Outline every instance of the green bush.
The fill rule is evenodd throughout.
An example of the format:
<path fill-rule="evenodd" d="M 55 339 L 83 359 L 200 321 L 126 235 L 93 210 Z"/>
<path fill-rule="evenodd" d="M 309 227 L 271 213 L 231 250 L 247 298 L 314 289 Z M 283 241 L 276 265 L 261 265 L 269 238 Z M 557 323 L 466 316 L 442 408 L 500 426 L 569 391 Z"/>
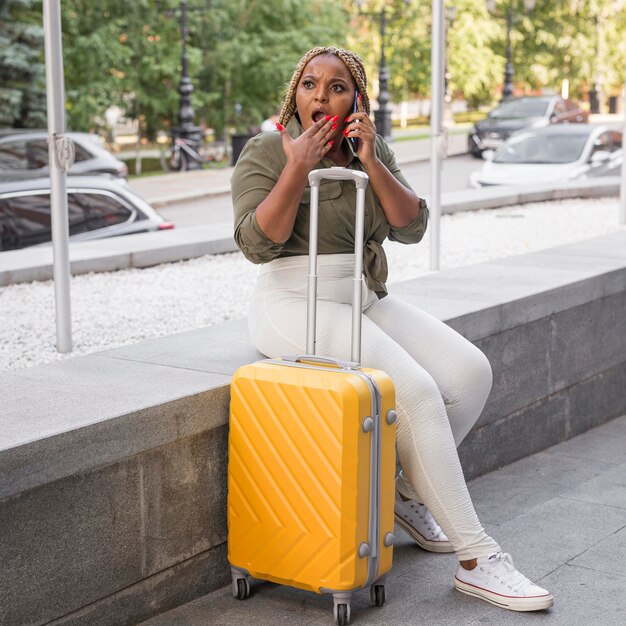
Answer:
<path fill-rule="evenodd" d="M 155 172 L 163 173 L 159 157 L 143 157 L 141 161 L 142 174 L 148 173 Z M 135 176 L 135 166 L 136 158 L 130 158 L 128 159 L 124 159 L 124 163 L 127 165 L 128 169 L 129 176 Z"/>

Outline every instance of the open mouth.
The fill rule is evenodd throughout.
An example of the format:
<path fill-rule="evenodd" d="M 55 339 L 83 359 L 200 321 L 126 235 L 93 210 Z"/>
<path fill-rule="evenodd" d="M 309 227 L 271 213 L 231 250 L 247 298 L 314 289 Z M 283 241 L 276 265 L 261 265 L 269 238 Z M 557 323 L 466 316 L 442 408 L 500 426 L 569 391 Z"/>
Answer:
<path fill-rule="evenodd" d="M 325 111 L 321 110 L 316 110 L 312 115 L 313 122 L 316 123 L 327 115 Z"/>

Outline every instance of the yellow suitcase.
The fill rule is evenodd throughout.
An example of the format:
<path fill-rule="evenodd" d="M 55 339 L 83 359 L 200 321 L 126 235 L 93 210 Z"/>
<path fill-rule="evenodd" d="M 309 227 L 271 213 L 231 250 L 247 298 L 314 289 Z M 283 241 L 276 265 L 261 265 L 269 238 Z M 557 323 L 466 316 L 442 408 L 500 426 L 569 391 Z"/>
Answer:
<path fill-rule="evenodd" d="M 231 382 L 228 482 L 228 558 L 231 565 L 233 595 L 242 600 L 250 595 L 249 576 L 333 596 L 335 622 L 342 626 L 350 621 L 350 599 L 353 592 L 369 585 L 372 603 L 381 607 L 385 600 L 383 578 L 392 566 L 394 515 L 395 438 L 395 391 L 392 381 L 384 372 L 360 367 L 361 295 L 364 209 L 364 194 L 368 179 L 367 174 L 338 167 L 310 172 L 311 214 L 306 355 L 264 360 L 238 369 Z M 315 322 L 317 267 L 317 222 L 319 186 L 322 179 L 354 180 L 357 186 L 357 206 L 351 361 L 343 361 L 315 356 Z"/>

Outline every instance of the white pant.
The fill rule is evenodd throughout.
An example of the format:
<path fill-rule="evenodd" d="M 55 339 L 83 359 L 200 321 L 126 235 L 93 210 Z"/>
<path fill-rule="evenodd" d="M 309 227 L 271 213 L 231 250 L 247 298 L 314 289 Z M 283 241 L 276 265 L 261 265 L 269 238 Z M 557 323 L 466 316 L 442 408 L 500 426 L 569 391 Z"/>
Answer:
<path fill-rule="evenodd" d="M 477 558 L 499 550 L 498 544 L 486 534 L 477 517 L 467 489 L 456 449 L 479 417 L 491 389 L 492 375 L 488 360 L 480 350 L 444 323 L 419 309 L 389 295 L 380 300 L 363 286 L 362 366 L 384 370 L 392 379 L 396 387 L 397 433 L 397 448 L 403 470 L 398 480 L 402 493 L 425 503 L 450 540 L 460 561 Z M 306 289 L 308 269 L 308 256 L 278 258 L 261 267 L 252 298 L 249 316 L 249 327 L 252 339 L 259 351 L 271 358 L 306 352 Z M 350 359 L 351 305 L 353 289 L 353 254 L 318 256 L 317 354 L 344 359 Z"/>

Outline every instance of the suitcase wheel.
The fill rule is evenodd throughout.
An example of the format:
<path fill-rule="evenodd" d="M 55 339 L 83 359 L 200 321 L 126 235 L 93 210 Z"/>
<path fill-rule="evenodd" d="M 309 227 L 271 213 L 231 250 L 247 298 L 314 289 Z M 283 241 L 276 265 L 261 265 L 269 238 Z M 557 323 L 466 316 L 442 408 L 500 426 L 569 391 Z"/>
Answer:
<path fill-rule="evenodd" d="M 350 619 L 350 608 L 348 604 L 338 604 L 334 606 L 334 611 L 335 623 L 339 626 L 348 626 Z"/>
<path fill-rule="evenodd" d="M 384 585 L 372 585 L 370 588 L 370 593 L 371 603 L 379 607 L 383 606 L 385 602 L 385 589 Z"/>
<path fill-rule="evenodd" d="M 233 594 L 238 600 L 243 600 L 249 597 L 250 593 L 250 586 L 249 582 L 247 578 L 238 578 L 233 581 Z"/>

